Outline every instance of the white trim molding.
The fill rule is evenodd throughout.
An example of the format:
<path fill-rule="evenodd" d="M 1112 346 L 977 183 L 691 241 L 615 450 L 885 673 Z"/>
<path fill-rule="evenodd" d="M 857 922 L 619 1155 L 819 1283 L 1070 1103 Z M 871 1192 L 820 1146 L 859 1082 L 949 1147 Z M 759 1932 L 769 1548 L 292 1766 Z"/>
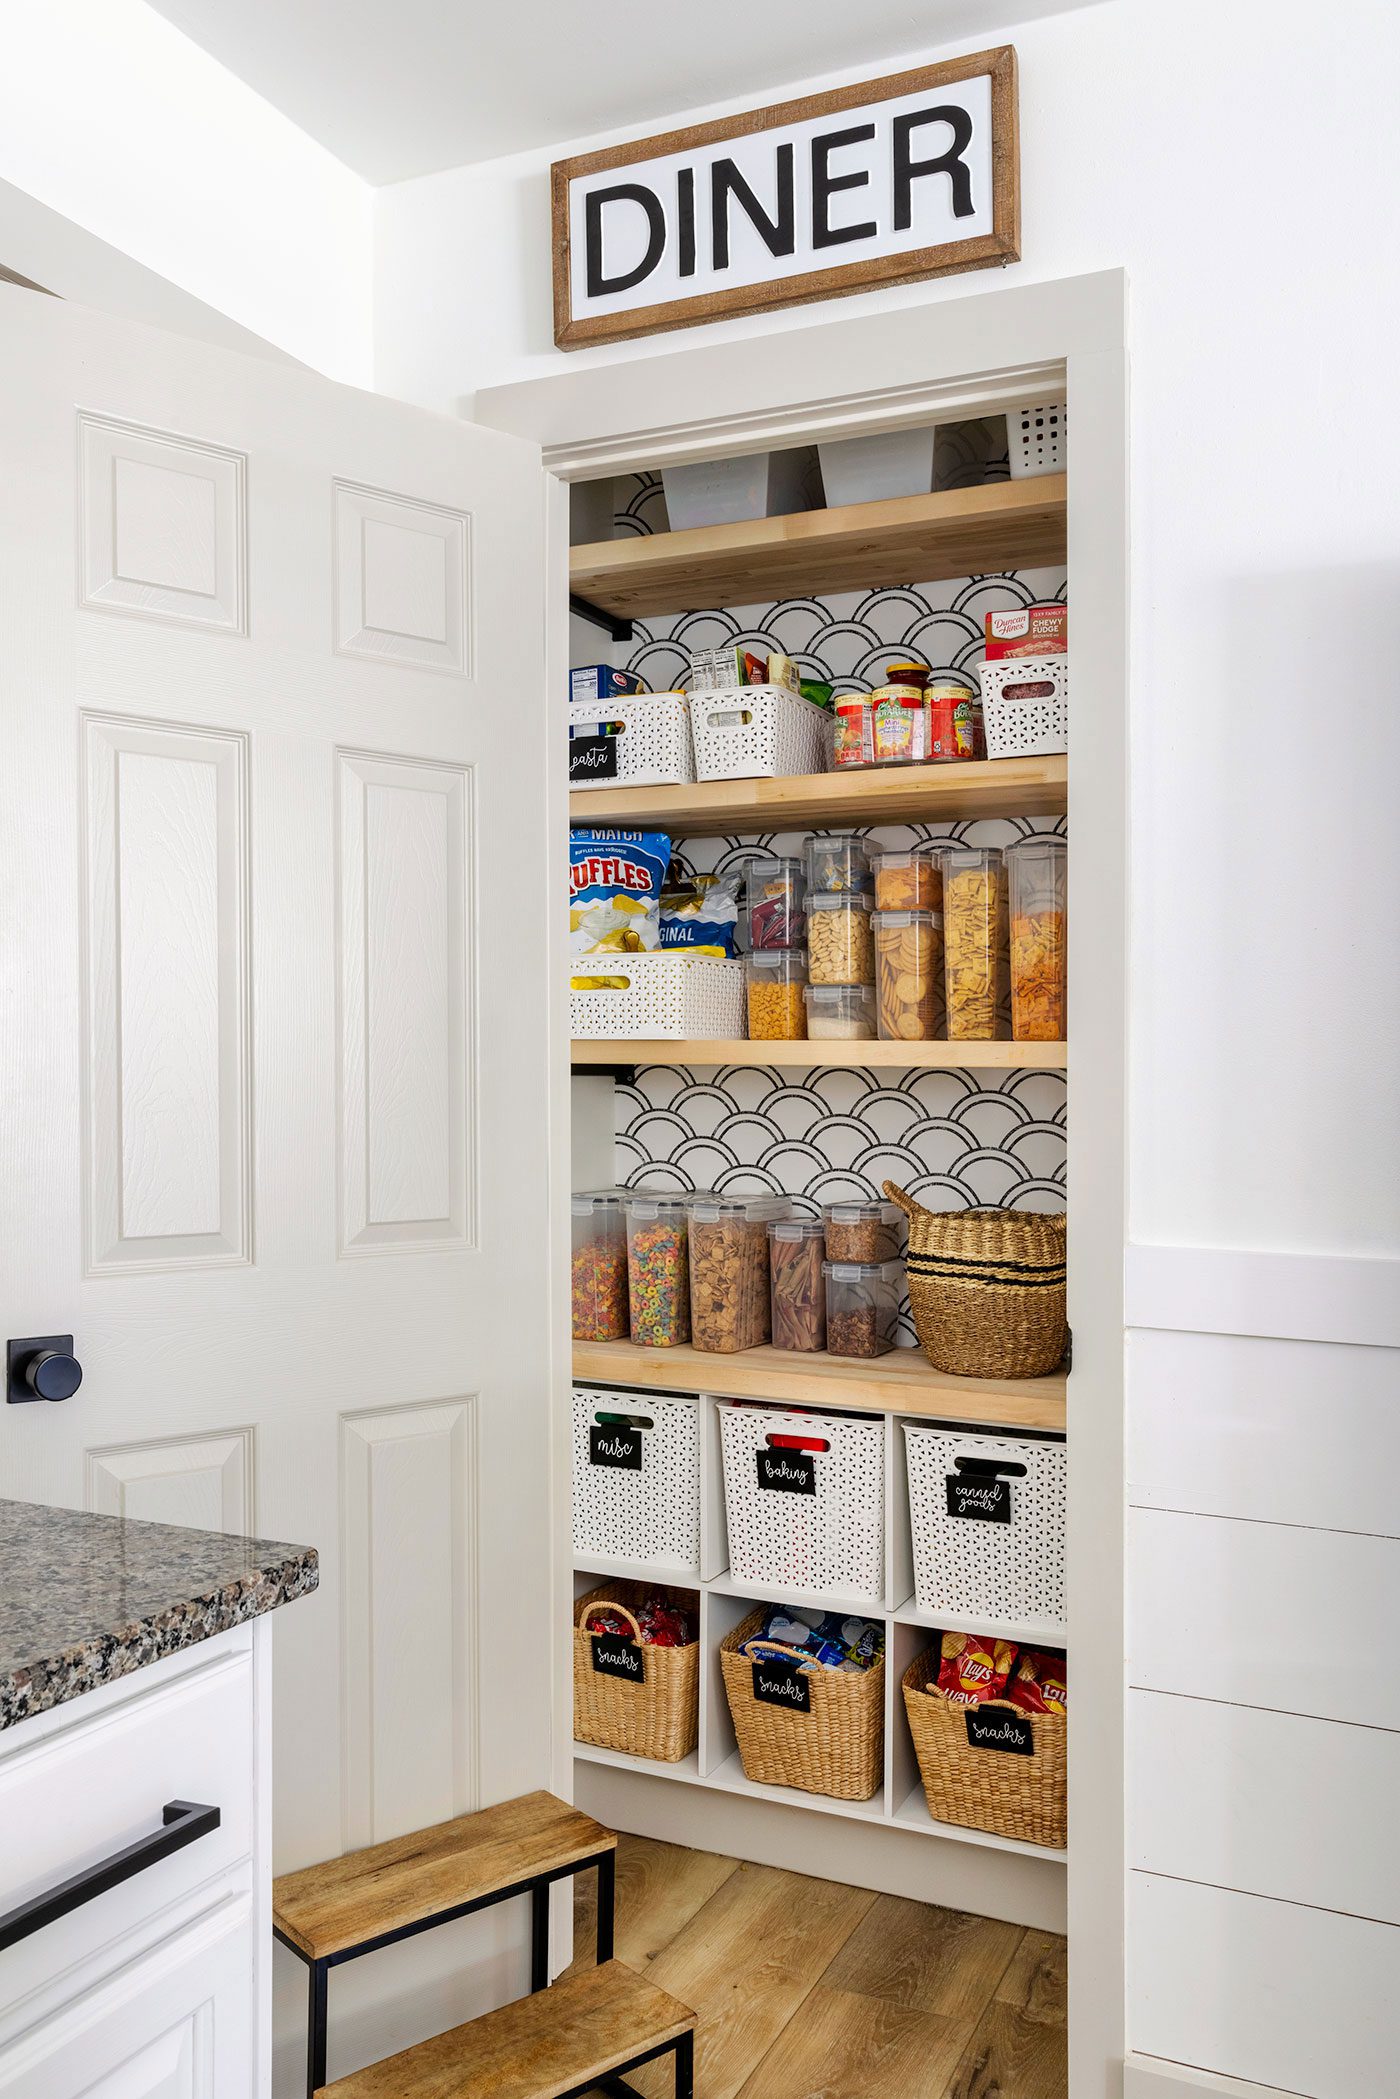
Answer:
<path fill-rule="evenodd" d="M 1125 2059 L 1123 2099 L 1194 2099 L 1200 2099 L 1200 2095 L 1216 2095 L 1216 2099 L 1299 2099 L 1296 2095 L 1274 2086 L 1265 2086 L 1133 2053 Z"/>
<path fill-rule="evenodd" d="M 1125 1254 L 1125 1319 L 1131 1327 L 1400 1348 L 1400 1259 L 1293 1253 L 1131 1243 Z"/>

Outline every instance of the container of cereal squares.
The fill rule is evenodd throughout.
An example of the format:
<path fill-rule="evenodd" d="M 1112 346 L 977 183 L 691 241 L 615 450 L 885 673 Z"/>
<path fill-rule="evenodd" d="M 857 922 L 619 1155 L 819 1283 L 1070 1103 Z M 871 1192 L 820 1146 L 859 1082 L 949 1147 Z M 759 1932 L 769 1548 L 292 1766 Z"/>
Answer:
<path fill-rule="evenodd" d="M 881 1040 L 924 1041 L 935 1037 L 943 970 L 943 923 L 941 914 L 930 911 L 877 911 L 874 915 L 875 979 L 878 1029 Z"/>
<path fill-rule="evenodd" d="M 942 902 L 942 879 L 941 856 L 942 844 L 882 853 L 876 859 L 874 880 L 876 910 L 940 910 Z"/>
<path fill-rule="evenodd" d="M 868 891 L 811 893 L 808 899 L 808 962 L 810 983 L 833 985 L 871 985 L 874 981 L 874 949 L 871 922 L 872 900 Z"/>
<path fill-rule="evenodd" d="M 642 1347 L 672 1347 L 686 1344 L 690 1338 L 688 1220 L 690 1208 L 702 1196 L 688 1191 L 632 1191 L 626 1202 L 627 1258 L 631 1339 Z"/>
<path fill-rule="evenodd" d="M 998 1038 L 999 1009 L 1005 976 L 1007 943 L 1006 880 L 1003 856 L 997 847 L 949 847 L 944 856 L 944 945 L 948 1039 L 992 1041 Z"/>
<path fill-rule="evenodd" d="M 869 987 L 816 984 L 809 983 L 805 993 L 808 1038 L 815 1040 L 871 1040 L 875 1038 L 876 1022 L 874 993 Z"/>
<path fill-rule="evenodd" d="M 751 1040 L 800 1040 L 806 1036 L 806 1014 L 803 994 L 807 979 L 807 952 L 801 948 L 754 949 L 746 958 L 748 1031 Z"/>
<path fill-rule="evenodd" d="M 823 1211 L 827 1257 L 834 1262 L 879 1263 L 898 1257 L 902 1213 L 894 1203 L 877 1200 L 853 1199 L 825 1205 Z"/>
<path fill-rule="evenodd" d="M 788 1199 L 769 1195 L 715 1195 L 695 1199 L 690 1212 L 689 1235 L 692 1343 L 697 1350 L 730 1354 L 766 1344 L 771 1336 L 767 1225 L 789 1213 Z"/>
<path fill-rule="evenodd" d="M 888 1352 L 895 1346 L 903 1265 L 896 1260 L 875 1263 L 827 1261 L 824 1265 L 827 1294 L 827 1350 L 830 1355 L 848 1358 L 872 1358 Z"/>

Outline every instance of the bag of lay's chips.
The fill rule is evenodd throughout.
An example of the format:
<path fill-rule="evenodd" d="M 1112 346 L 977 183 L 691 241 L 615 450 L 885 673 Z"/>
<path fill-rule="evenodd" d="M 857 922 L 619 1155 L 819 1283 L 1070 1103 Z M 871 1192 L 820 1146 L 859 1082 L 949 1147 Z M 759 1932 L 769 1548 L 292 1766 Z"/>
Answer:
<path fill-rule="evenodd" d="M 653 951 L 660 946 L 660 897 L 670 859 L 670 839 L 665 834 L 611 829 L 575 828 L 570 833 L 570 958 Z M 573 989 L 625 988 L 626 979 L 600 974 L 572 976 Z"/>

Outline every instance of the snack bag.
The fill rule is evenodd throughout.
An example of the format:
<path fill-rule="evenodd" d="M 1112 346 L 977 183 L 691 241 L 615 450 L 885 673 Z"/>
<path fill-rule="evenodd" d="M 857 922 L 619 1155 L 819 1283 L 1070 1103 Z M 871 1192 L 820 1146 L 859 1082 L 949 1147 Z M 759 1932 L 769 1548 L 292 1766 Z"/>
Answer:
<path fill-rule="evenodd" d="M 588 955 L 649 952 L 660 946 L 659 901 L 670 857 L 670 840 L 665 834 L 607 829 L 575 828 L 570 833 L 570 959 Z M 572 978 L 574 988 L 625 987 L 626 980 L 593 975 Z"/>
<path fill-rule="evenodd" d="M 1016 1650 L 1012 1643 L 980 1634 L 945 1632 L 942 1636 L 938 1687 L 953 1705 L 976 1705 L 1003 1695 Z"/>
<path fill-rule="evenodd" d="M 700 875 L 683 884 L 664 890 L 661 899 L 659 945 L 664 948 L 685 947 L 720 957 L 733 958 L 737 953 L 736 937 L 742 874 L 737 871 L 719 875 Z"/>
<path fill-rule="evenodd" d="M 1034 1714 L 1065 1714 L 1067 1710 L 1066 1664 L 1062 1656 L 1026 1651 L 1017 1660 L 1007 1693 L 1010 1702 L 1023 1712 Z"/>

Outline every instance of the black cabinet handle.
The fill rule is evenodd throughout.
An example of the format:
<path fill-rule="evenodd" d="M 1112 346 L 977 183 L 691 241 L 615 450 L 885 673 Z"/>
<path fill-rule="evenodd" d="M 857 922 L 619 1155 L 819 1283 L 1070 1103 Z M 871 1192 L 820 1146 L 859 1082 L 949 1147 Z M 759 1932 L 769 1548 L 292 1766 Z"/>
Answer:
<path fill-rule="evenodd" d="M 220 1808 L 183 1801 L 167 1802 L 162 1811 L 163 1827 L 0 1917 L 0 1952 L 15 1944 L 216 1829 L 220 1824 Z"/>

